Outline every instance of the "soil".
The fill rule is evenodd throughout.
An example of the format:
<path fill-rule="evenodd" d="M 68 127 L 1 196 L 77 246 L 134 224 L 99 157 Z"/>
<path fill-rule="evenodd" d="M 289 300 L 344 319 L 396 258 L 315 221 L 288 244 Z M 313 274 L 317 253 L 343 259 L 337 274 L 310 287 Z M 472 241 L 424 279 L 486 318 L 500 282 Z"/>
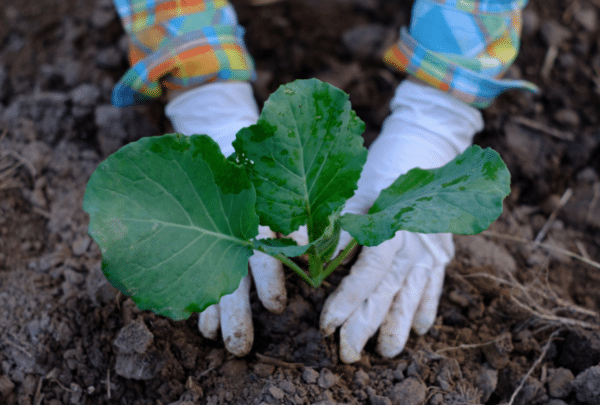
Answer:
<path fill-rule="evenodd" d="M 251 354 L 239 359 L 226 354 L 222 343 L 203 339 L 196 326 L 197 316 L 178 322 L 140 311 L 108 284 L 101 273 L 99 248 L 87 235 L 88 218 L 81 208 L 86 182 L 100 161 L 125 143 L 172 130 L 163 113 L 165 100 L 120 110 L 110 105 L 111 88 L 127 68 L 127 40 L 110 0 L 25 0 L 1 3 L 0 60 L 0 404 L 375 404 L 600 404 L 600 271 L 600 51 L 599 0 L 530 0 L 525 13 L 522 50 L 508 76 L 536 82 L 542 90 L 539 96 L 509 91 L 484 112 L 486 127 L 474 142 L 500 151 L 512 174 L 512 192 L 505 204 L 505 212 L 484 235 L 455 238 L 457 254 L 448 268 L 436 325 L 424 336 L 411 335 L 404 353 L 390 360 L 376 355 L 373 338 L 366 346 L 361 362 L 346 366 L 338 360 L 337 336 L 322 338 L 318 328 L 319 314 L 326 296 L 349 270 L 342 267 L 329 278 L 331 286 L 317 291 L 303 285 L 296 277 L 288 276 L 289 305 L 282 315 L 270 315 L 252 295 L 256 339 Z M 411 2 L 376 0 L 287 0 L 265 2 L 232 1 L 247 32 L 246 42 L 257 63 L 258 79 L 254 86 L 259 105 L 281 84 L 300 78 L 317 77 L 344 89 L 367 126 L 365 137 L 367 145 L 376 137 L 396 86 L 405 78 L 381 63 L 381 52 L 394 41 L 399 27 L 408 23 Z"/>

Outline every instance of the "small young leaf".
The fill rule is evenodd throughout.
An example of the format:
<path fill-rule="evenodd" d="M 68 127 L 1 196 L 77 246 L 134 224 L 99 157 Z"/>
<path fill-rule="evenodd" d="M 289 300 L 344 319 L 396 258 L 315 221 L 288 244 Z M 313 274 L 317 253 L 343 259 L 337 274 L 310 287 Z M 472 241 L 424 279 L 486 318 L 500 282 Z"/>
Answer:
<path fill-rule="evenodd" d="M 323 233 L 319 239 L 315 241 L 315 253 L 324 264 L 330 261 L 336 249 L 339 242 L 341 231 L 341 227 L 340 216 L 342 208 L 341 207 L 331 214 L 328 219 L 328 226 L 324 229 Z"/>
<path fill-rule="evenodd" d="M 269 238 L 267 239 L 252 240 L 254 250 L 255 249 L 273 256 L 281 253 L 288 257 L 296 257 L 305 254 L 307 251 L 314 243 L 300 246 L 291 238 L 285 238 L 275 239 Z"/>
<path fill-rule="evenodd" d="M 245 166 L 257 190 L 257 209 L 261 223 L 280 233 L 289 234 L 304 224 L 308 224 L 309 240 L 317 240 L 328 224 L 328 216 L 346 202 L 353 194 L 367 155 L 361 134 L 364 130 L 364 124 L 351 109 L 347 94 L 333 86 L 315 79 L 297 81 L 280 87 L 266 102 L 257 124 L 239 131 L 234 144 L 238 161 Z"/>
<path fill-rule="evenodd" d="M 329 224 L 325 229 L 321 236 L 316 240 L 305 245 L 299 246 L 292 238 L 283 238 L 275 239 L 271 238 L 255 240 L 252 240 L 254 250 L 255 249 L 271 255 L 276 255 L 281 253 L 288 257 L 296 257 L 307 253 L 309 249 L 314 248 L 313 253 L 320 257 L 323 262 L 329 261 L 337 246 L 341 230 L 341 225 L 339 220 L 341 209 L 339 209 L 329 216 Z"/>
<path fill-rule="evenodd" d="M 102 162 L 89 180 L 84 198 L 83 208 L 90 216 L 89 233 L 99 245 L 103 256 L 102 268 L 109 281 L 126 295 L 131 296 L 140 309 L 148 309 L 177 320 L 188 318 L 192 312 L 200 312 L 210 305 L 218 302 L 221 296 L 233 292 L 247 273 L 249 257 L 253 254 L 250 240 L 258 234 L 258 217 L 255 212 L 255 191 L 243 168 L 225 160 L 216 143 L 206 135 L 183 136 L 178 133 L 157 137 L 143 138 L 122 148 Z"/>
<path fill-rule="evenodd" d="M 475 234 L 487 229 L 502 212 L 502 201 L 510 193 L 510 174 L 500 156 L 490 148 L 483 150 L 477 146 L 472 146 L 443 167 L 427 170 L 416 168 L 399 177 L 391 186 L 383 190 L 367 215 L 344 214 L 341 219 L 343 229 L 350 233 L 361 245 L 375 246 L 391 238 L 399 230 L 424 233 L 436 233 Z"/>

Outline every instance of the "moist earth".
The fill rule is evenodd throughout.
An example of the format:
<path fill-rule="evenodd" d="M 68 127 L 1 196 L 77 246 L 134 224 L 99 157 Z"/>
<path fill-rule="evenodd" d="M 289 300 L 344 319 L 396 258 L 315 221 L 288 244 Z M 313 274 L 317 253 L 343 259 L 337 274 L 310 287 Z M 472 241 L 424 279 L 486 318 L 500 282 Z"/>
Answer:
<path fill-rule="evenodd" d="M 339 362 L 337 336 L 322 337 L 317 326 L 324 300 L 349 270 L 340 266 L 322 290 L 310 289 L 291 274 L 286 280 L 290 304 L 281 316 L 268 313 L 253 292 L 252 303 L 256 335 L 252 353 L 239 359 L 228 355 L 221 342 L 204 339 L 197 330 L 197 315 L 180 323 L 140 310 L 108 284 L 100 270 L 101 252 L 87 234 L 88 218 L 81 207 L 86 182 L 101 160 L 129 141 L 172 131 L 161 98 L 147 105 L 118 109 L 110 105 L 111 88 L 127 68 L 127 40 L 110 0 L 25 0 L 1 3 L 0 50 L 0 404 L 297 404 L 553 404 L 600 404 L 600 265 L 600 48 L 598 0 L 530 0 L 524 14 L 522 50 L 507 76 L 529 80 L 540 86 L 540 95 L 509 91 L 484 112 L 485 127 L 474 143 L 495 148 L 505 160 L 512 175 L 512 190 L 501 216 L 484 235 L 455 237 L 456 256 L 447 269 L 443 295 L 434 327 L 422 337 L 412 333 L 404 352 L 390 360 L 375 352 L 375 339 L 369 340 L 360 362 L 349 365 Z M 280 84 L 313 76 L 346 90 L 358 115 L 366 122 L 365 141 L 368 146 L 378 133 L 397 85 L 406 77 L 381 63 L 381 53 L 395 40 L 399 26 L 408 24 L 411 2 L 376 0 L 231 0 L 246 31 L 246 42 L 256 62 L 258 79 L 253 85 L 260 106 Z"/>

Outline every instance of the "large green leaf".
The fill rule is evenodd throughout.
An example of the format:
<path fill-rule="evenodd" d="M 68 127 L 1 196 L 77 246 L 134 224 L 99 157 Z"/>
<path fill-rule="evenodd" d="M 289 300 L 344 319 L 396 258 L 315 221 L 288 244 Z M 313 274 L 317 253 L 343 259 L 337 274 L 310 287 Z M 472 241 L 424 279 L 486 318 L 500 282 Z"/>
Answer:
<path fill-rule="evenodd" d="M 328 216 L 345 203 L 353 194 L 367 155 L 361 134 L 364 130 L 364 124 L 351 109 L 347 94 L 333 86 L 315 79 L 296 81 L 280 87 L 266 102 L 257 124 L 239 131 L 234 145 L 238 161 L 245 166 L 257 191 L 257 210 L 262 224 L 270 226 L 272 230 L 288 235 L 304 224 L 308 225 L 309 240 L 315 241 L 329 224 Z"/>
<path fill-rule="evenodd" d="M 489 148 L 484 150 L 477 146 L 472 146 L 443 167 L 427 170 L 416 168 L 399 177 L 391 186 L 382 191 L 367 215 L 346 214 L 341 218 L 342 228 L 348 232 L 362 245 L 375 246 L 391 238 L 399 230 L 424 233 L 436 233 L 475 234 L 487 229 L 490 225 L 502 212 L 502 201 L 510 193 L 510 175 L 504 163 L 496 152 Z"/>
<path fill-rule="evenodd" d="M 255 191 L 243 168 L 225 160 L 216 143 L 206 135 L 183 136 L 178 133 L 159 137 L 145 138 L 122 148 L 100 164 L 89 180 L 84 199 L 84 210 L 90 214 L 89 233 L 99 245 L 103 256 L 102 268 L 109 281 L 126 295 L 131 296 L 140 309 L 148 309 L 174 319 L 185 319 L 193 312 L 200 312 L 210 305 L 218 302 L 221 296 L 233 292 L 247 271 L 249 258 L 252 254 L 250 239 L 257 235 L 259 222 L 255 210 Z"/>

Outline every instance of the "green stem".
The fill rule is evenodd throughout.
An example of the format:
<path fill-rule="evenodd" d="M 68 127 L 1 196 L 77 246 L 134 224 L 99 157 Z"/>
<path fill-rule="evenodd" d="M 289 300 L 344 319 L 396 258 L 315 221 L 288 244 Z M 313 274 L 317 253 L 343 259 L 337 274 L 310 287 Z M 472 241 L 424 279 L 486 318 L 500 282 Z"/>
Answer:
<path fill-rule="evenodd" d="M 315 284 L 315 280 L 311 278 L 294 262 L 289 258 L 282 253 L 275 255 L 270 255 L 279 260 L 300 276 L 306 283 L 316 288 L 320 284 Z"/>
<path fill-rule="evenodd" d="M 309 275 L 312 280 L 315 280 L 322 271 L 323 269 L 323 263 L 317 255 L 314 246 L 308 250 L 309 266 Z"/>
<path fill-rule="evenodd" d="M 340 264 L 346 257 L 350 253 L 352 249 L 358 245 L 358 242 L 353 238 L 343 251 L 332 261 L 328 264 L 324 271 L 319 274 L 313 281 L 316 286 L 320 286 L 324 279 L 328 277 Z"/>

